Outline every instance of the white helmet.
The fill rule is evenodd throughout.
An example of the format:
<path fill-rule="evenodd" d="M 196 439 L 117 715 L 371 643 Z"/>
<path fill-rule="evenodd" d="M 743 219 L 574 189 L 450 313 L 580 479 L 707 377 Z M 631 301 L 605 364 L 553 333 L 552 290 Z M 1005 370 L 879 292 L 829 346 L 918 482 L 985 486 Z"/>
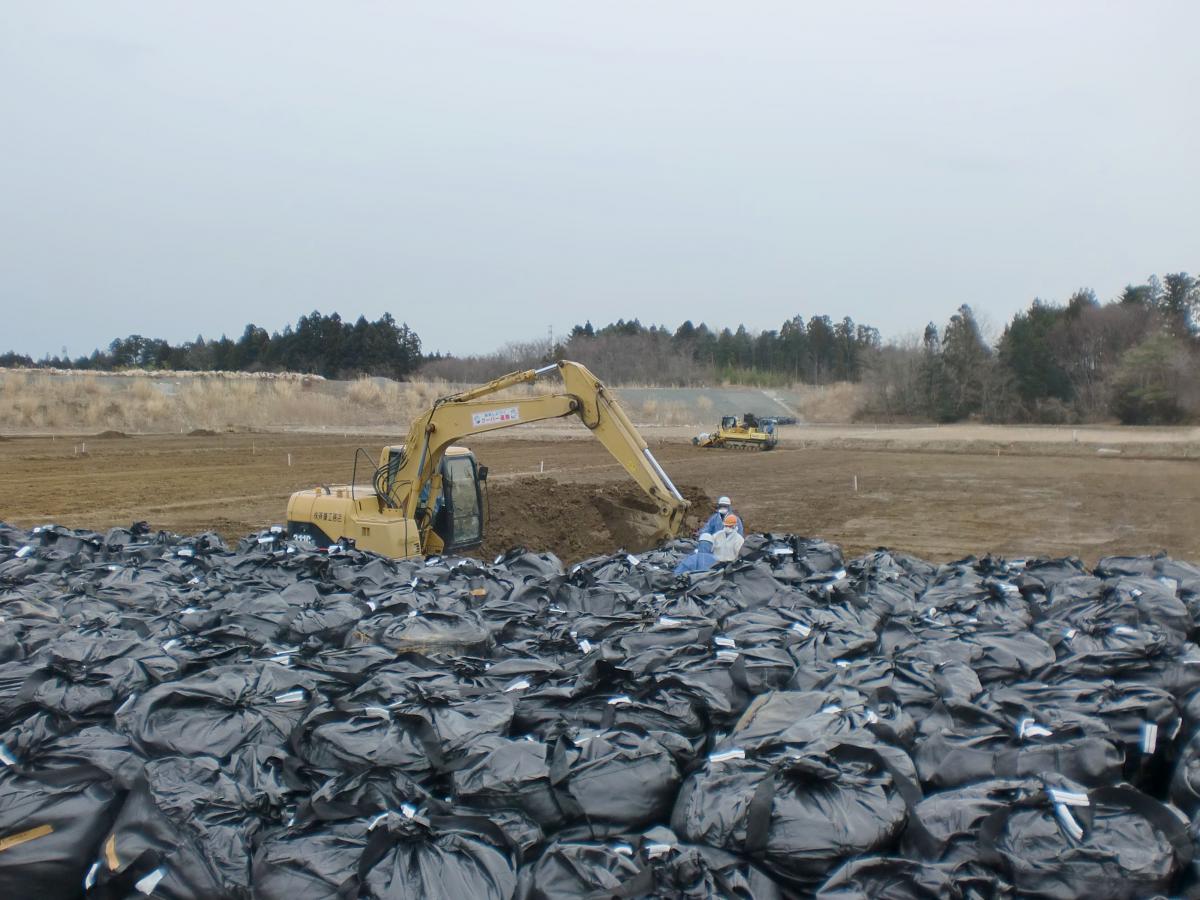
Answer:
<path fill-rule="evenodd" d="M 727 496 L 718 497 L 717 506 L 723 506 L 727 507 L 731 506 L 731 499 Z"/>
<path fill-rule="evenodd" d="M 714 538 L 711 533 L 701 533 L 698 538 L 698 542 L 703 543 L 713 543 Z"/>

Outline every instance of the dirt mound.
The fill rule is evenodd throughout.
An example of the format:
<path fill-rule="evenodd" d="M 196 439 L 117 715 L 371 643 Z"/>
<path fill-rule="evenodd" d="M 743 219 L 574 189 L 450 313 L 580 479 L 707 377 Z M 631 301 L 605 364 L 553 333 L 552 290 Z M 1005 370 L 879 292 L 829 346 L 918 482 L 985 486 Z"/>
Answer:
<path fill-rule="evenodd" d="M 204 428 L 197 428 L 188 432 L 188 436 L 205 437 L 215 436 L 216 432 L 212 430 Z"/>
<path fill-rule="evenodd" d="M 607 503 L 642 508 L 646 503 L 645 495 L 635 487 L 588 484 L 570 484 L 540 477 L 518 482 L 498 482 L 489 486 L 489 518 L 485 526 L 485 542 L 477 554 L 487 561 L 515 546 L 553 552 L 566 563 L 613 552 L 626 543 L 621 532 L 601 511 Z M 685 533 L 698 527 L 712 506 L 711 498 L 699 487 L 680 485 L 679 490 L 692 504 L 694 510 L 685 523 Z"/>
<path fill-rule="evenodd" d="M 131 436 L 121 431 L 113 430 L 105 430 L 93 436 L 93 439 L 101 439 L 105 440 L 110 439 L 127 439 Z"/>

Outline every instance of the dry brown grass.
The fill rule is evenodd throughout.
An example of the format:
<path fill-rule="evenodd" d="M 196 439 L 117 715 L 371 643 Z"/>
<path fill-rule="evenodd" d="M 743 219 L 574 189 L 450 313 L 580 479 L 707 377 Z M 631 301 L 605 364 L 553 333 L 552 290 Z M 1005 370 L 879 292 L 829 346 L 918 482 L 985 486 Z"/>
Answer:
<path fill-rule="evenodd" d="M 628 400 L 620 397 L 619 401 L 626 414 L 638 425 L 689 425 L 695 422 L 697 416 L 691 406 L 683 402 L 667 401 L 651 398 L 640 400 Z"/>
<path fill-rule="evenodd" d="M 0 370 L 0 432 L 94 432 L 108 430 L 137 433 L 243 430 L 247 428 L 389 426 L 405 427 L 413 417 L 428 409 L 436 399 L 469 386 L 440 381 L 396 382 L 365 377 L 347 384 L 314 379 L 225 374 L 196 377 L 155 373 L 140 376 Z M 862 405 L 862 388 L 856 384 L 838 384 L 822 387 L 801 386 L 765 392 L 776 396 L 809 422 L 849 423 Z M 620 399 L 631 418 L 640 425 L 686 426 L 711 417 L 713 401 L 705 396 L 690 404 L 660 397 L 643 400 Z M 554 391 L 556 384 L 519 385 L 493 396 L 497 401 Z"/>
<path fill-rule="evenodd" d="M 214 378 L 133 378 L 8 370 L 0 372 L 0 432 L 86 432 L 110 430 L 134 433 L 242 430 L 257 427 L 314 427 L 403 425 L 448 390 L 445 384 L 388 382 L 365 379 L 343 386 L 328 382 L 246 376 Z"/>
<path fill-rule="evenodd" d="M 804 421 L 819 423 L 848 423 L 854 421 L 856 415 L 864 406 L 866 397 L 862 384 L 840 382 L 828 385 L 818 386 L 798 384 L 788 389 L 769 391 L 765 392 L 774 395 L 798 413 Z"/>

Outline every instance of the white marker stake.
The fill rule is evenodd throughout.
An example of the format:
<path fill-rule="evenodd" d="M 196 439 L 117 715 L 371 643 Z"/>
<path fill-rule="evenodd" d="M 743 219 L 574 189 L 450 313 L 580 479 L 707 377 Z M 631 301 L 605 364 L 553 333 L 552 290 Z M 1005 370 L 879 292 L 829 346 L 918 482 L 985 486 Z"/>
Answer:
<path fill-rule="evenodd" d="M 540 467 L 539 472 L 544 474 L 544 460 L 540 462 Z"/>
<path fill-rule="evenodd" d="M 858 480 L 857 475 L 853 475 L 853 489 L 856 494 L 858 491 Z"/>
<path fill-rule="evenodd" d="M 287 463 L 290 468 L 292 465 L 292 457 L 291 453 L 287 453 Z"/>

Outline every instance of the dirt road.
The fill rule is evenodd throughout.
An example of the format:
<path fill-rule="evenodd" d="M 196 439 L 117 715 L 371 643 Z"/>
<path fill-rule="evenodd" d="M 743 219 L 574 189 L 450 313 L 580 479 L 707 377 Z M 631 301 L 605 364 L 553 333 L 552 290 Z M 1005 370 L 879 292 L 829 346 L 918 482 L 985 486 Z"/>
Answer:
<path fill-rule="evenodd" d="M 1200 461 L 1172 446 L 1166 454 L 1098 455 L 1090 448 L 1066 453 L 1057 442 L 1040 453 L 1036 441 L 1005 444 L 976 435 L 959 446 L 925 446 L 894 441 L 848 446 L 790 439 L 771 453 L 699 450 L 681 436 L 647 436 L 670 476 L 699 496 L 729 493 L 752 530 L 787 531 L 832 539 L 851 553 L 884 545 L 939 560 L 990 552 L 1008 555 L 1079 555 L 1089 562 L 1108 554 L 1165 551 L 1179 558 L 1200 561 Z M 380 437 L 318 434 L 241 434 L 116 437 L 20 437 L 0 440 L 0 519 L 24 526 L 49 522 L 98 529 L 145 519 L 154 527 L 183 532 L 215 530 L 231 540 L 284 518 L 287 495 L 296 488 L 350 480 L 355 448 L 362 446 L 377 457 Z M 624 473 L 587 434 L 565 431 L 549 439 L 490 437 L 469 442 L 491 470 L 492 525 L 497 537 L 555 551 L 569 559 L 610 551 L 585 496 L 598 485 L 626 484 Z M 542 478 L 579 488 L 550 493 Z"/>

